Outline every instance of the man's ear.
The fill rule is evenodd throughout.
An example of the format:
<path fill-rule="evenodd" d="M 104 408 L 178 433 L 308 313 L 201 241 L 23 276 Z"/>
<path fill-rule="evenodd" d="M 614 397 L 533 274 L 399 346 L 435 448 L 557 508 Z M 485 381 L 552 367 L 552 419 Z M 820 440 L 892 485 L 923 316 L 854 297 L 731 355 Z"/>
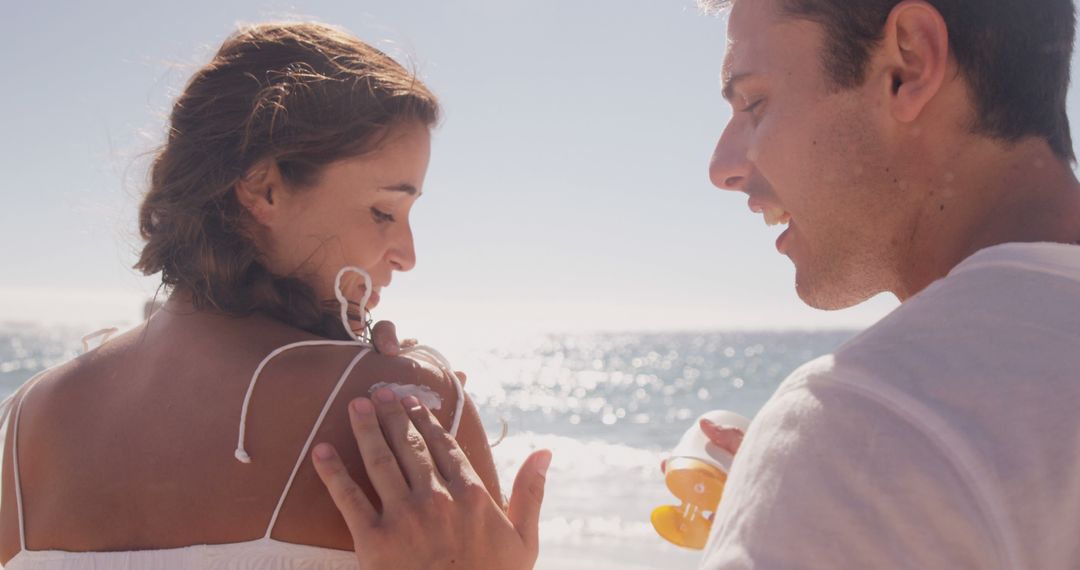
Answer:
<path fill-rule="evenodd" d="M 889 104 L 893 117 L 900 122 L 910 123 L 916 120 L 935 95 L 941 91 L 949 64 L 949 44 L 948 31 L 943 17 L 935 8 L 924 0 L 905 0 L 894 7 L 885 25 L 881 56 L 884 66 L 878 68 L 886 74 L 889 92 Z"/>
<path fill-rule="evenodd" d="M 279 200 L 284 190 L 284 183 L 276 160 L 269 158 L 260 161 L 251 167 L 235 185 L 235 191 L 239 202 L 260 225 L 270 227 L 277 218 Z"/>

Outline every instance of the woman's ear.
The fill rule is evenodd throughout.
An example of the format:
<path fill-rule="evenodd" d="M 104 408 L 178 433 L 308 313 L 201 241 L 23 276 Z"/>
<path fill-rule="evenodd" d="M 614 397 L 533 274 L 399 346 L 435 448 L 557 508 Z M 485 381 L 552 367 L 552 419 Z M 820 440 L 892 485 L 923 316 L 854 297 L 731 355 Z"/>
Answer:
<path fill-rule="evenodd" d="M 239 202 L 260 225 L 268 227 L 273 225 L 278 216 L 280 197 L 284 191 L 284 183 L 276 160 L 269 158 L 260 161 L 250 168 L 234 187 Z"/>

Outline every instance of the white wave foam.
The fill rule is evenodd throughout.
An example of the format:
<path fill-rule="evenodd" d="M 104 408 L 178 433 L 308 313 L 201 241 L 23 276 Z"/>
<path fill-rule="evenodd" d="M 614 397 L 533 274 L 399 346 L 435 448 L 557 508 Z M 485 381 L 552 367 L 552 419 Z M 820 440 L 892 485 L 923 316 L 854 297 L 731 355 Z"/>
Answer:
<path fill-rule="evenodd" d="M 698 554 L 669 545 L 656 534 L 649 521 L 649 514 L 654 507 L 675 502 L 665 487 L 659 465 L 664 452 L 608 442 L 526 432 L 510 436 L 493 451 L 499 472 L 507 493 L 519 466 L 532 450 L 545 448 L 553 450 L 553 460 L 548 476 L 540 527 L 542 548 L 539 568 L 590 568 L 627 567 L 647 569 L 677 566 L 693 567 Z M 574 560 L 574 566 L 565 565 Z"/>

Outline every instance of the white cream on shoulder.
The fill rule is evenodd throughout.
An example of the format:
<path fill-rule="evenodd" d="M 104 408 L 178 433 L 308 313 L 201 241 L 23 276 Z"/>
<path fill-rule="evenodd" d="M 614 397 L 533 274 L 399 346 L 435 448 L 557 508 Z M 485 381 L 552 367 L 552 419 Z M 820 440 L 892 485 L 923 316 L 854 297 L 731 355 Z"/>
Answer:
<path fill-rule="evenodd" d="M 383 388 L 388 388 L 400 399 L 410 395 L 415 397 L 426 407 L 430 410 L 437 410 L 441 408 L 442 404 L 442 399 L 440 395 L 427 386 L 421 385 L 380 382 L 371 386 L 369 393 L 373 394 L 377 390 Z"/>

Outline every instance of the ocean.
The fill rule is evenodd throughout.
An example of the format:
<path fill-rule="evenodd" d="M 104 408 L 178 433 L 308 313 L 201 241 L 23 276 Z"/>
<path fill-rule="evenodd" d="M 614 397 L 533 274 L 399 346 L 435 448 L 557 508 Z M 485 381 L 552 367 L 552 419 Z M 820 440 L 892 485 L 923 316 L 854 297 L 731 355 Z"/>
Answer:
<path fill-rule="evenodd" d="M 507 493 L 517 469 L 528 453 L 541 447 L 554 452 L 542 514 L 540 570 L 613 569 L 631 570 L 695 568 L 700 553 L 669 545 L 652 530 L 648 515 L 654 507 L 677 502 L 666 490 L 659 468 L 660 461 L 699 414 L 715 409 L 728 409 L 752 418 L 786 376 L 800 364 L 832 350 L 855 334 L 853 330 L 820 332 L 710 332 L 541 335 L 480 345 L 460 342 L 443 350 L 458 369 L 468 372 L 466 388 L 476 402 L 493 440 L 506 423 L 509 435 L 493 451 Z M 79 353 L 81 330 L 0 324 L 0 394 L 6 396 L 36 372 Z"/>

